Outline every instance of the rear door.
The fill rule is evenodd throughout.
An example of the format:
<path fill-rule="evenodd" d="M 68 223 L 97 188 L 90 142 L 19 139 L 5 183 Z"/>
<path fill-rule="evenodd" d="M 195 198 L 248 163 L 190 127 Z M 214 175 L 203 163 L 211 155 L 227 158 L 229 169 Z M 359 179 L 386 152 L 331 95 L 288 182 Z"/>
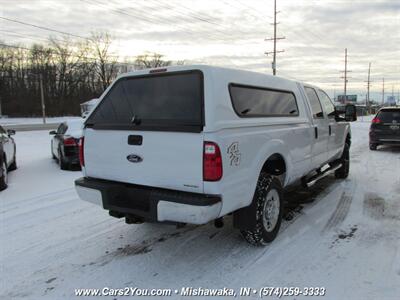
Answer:
<path fill-rule="evenodd" d="M 335 108 L 332 101 L 326 93 L 322 90 L 318 88 L 317 92 L 323 108 L 325 116 L 329 122 L 328 133 L 329 134 L 328 139 L 328 160 L 330 160 L 338 154 L 342 152 L 344 144 L 344 138 L 345 129 L 348 123 L 343 122 L 340 124 L 336 121 L 335 116 Z"/>
<path fill-rule="evenodd" d="M 314 143 L 312 149 L 312 165 L 316 168 L 320 167 L 327 162 L 329 156 L 328 153 L 329 129 L 329 123 L 328 118 L 325 117 L 323 111 L 320 101 L 314 88 L 305 86 L 305 90 L 310 106 L 312 114 L 313 122 L 314 139 Z"/>
<path fill-rule="evenodd" d="M 85 123 L 85 139 L 84 146 L 85 168 L 86 176 L 91 177 L 148 186 L 195 192 L 203 192 L 203 175 L 202 171 L 203 147 L 203 136 L 202 132 L 204 124 L 203 107 L 203 74 L 199 71 L 185 71 L 154 74 L 121 78 L 115 82 Z"/>

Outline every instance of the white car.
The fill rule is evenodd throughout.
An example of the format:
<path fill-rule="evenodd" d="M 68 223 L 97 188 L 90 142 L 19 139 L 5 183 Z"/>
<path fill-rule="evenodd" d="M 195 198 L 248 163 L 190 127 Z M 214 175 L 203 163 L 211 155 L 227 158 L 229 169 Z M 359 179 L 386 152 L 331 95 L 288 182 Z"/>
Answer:
<path fill-rule="evenodd" d="M 283 190 L 289 186 L 300 183 L 310 185 L 320 178 L 334 171 L 338 179 L 347 177 L 349 170 L 349 151 L 351 136 L 349 123 L 339 116 L 327 94 L 317 87 L 277 77 L 252 72 L 206 66 L 179 66 L 128 73 L 121 76 L 106 90 L 97 106 L 85 121 L 84 136 L 81 141 L 81 162 L 84 176 L 75 182 L 77 192 L 82 199 L 98 204 L 108 211 L 111 216 L 125 219 L 127 223 L 162 222 L 203 224 L 213 220 L 219 221 L 228 214 L 233 213 L 234 226 L 240 229 L 247 241 L 258 246 L 273 240 L 279 231 L 283 209 Z M 346 120 L 351 121 L 356 119 L 354 106 L 347 106 L 346 111 Z"/>

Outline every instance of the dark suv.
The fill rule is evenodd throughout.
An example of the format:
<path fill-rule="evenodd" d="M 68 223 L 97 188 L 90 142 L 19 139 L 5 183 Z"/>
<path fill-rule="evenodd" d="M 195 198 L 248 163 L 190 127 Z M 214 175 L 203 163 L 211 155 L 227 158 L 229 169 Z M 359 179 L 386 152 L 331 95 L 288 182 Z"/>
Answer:
<path fill-rule="evenodd" d="M 392 107 L 390 108 L 383 108 L 380 110 L 372 121 L 370 128 L 369 136 L 370 140 L 369 145 L 371 150 L 376 150 L 378 145 L 389 144 L 396 144 L 400 145 L 400 107 Z"/>

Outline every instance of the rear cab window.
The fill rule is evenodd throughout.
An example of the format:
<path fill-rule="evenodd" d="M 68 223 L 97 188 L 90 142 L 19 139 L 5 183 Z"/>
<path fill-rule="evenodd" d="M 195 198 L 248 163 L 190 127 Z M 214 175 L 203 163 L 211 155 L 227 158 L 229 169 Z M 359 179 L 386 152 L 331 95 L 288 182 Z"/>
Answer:
<path fill-rule="evenodd" d="M 299 112 L 295 96 L 292 92 L 259 87 L 235 84 L 229 84 L 229 90 L 233 107 L 236 113 L 240 117 L 267 117 L 298 116 Z"/>
<path fill-rule="evenodd" d="M 400 109 L 383 109 L 377 114 L 377 118 L 383 123 L 396 123 L 400 124 Z"/>
<path fill-rule="evenodd" d="M 172 131 L 201 132 L 204 126 L 203 105 L 204 107 L 203 75 L 201 71 L 197 70 L 161 73 L 140 76 L 124 77 L 117 80 L 85 123 L 86 127 L 92 127 L 95 129 L 106 129 Z"/>

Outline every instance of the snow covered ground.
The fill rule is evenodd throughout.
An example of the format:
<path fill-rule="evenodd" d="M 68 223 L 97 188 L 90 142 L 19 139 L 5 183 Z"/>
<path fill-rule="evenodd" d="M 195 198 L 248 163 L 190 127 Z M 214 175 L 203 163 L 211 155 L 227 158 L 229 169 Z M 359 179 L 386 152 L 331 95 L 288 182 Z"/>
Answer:
<path fill-rule="evenodd" d="M 50 137 L 47 131 L 21 132 L 16 135 L 19 169 L 10 173 L 8 189 L 0 193 L 0 299 L 75 299 L 74 288 L 121 288 L 125 287 L 182 289 L 180 287 L 233 288 L 238 292 L 240 287 L 260 288 L 266 286 L 326 287 L 326 295 L 322 299 L 400 299 L 400 148 L 386 147 L 378 151 L 368 150 L 368 121 L 352 123 L 353 141 L 351 152 L 351 173 L 347 180 L 339 181 L 330 176 L 319 182 L 309 191 L 298 190 L 287 195 L 293 202 L 285 215 L 286 219 L 276 240 L 266 248 L 256 248 L 248 245 L 232 227 L 229 217 L 224 228 L 216 229 L 211 224 L 203 226 L 189 226 L 179 229 L 169 225 L 154 224 L 126 225 L 124 221 L 109 217 L 106 211 L 79 200 L 73 188 L 73 180 L 81 176 L 79 171 L 61 171 L 50 157 Z M 288 299 L 298 299 L 303 297 L 282 297 Z M 111 299 L 123 299 L 128 297 L 111 297 Z"/>
<path fill-rule="evenodd" d="M 7 126 L 12 125 L 16 125 L 37 124 L 42 124 L 44 119 L 35 117 L 36 118 L 0 118 L 0 125 L 5 125 Z M 81 117 L 49 117 L 47 118 L 46 119 L 46 123 L 49 124 L 57 124 L 62 122 L 68 119 L 81 119 Z"/>

